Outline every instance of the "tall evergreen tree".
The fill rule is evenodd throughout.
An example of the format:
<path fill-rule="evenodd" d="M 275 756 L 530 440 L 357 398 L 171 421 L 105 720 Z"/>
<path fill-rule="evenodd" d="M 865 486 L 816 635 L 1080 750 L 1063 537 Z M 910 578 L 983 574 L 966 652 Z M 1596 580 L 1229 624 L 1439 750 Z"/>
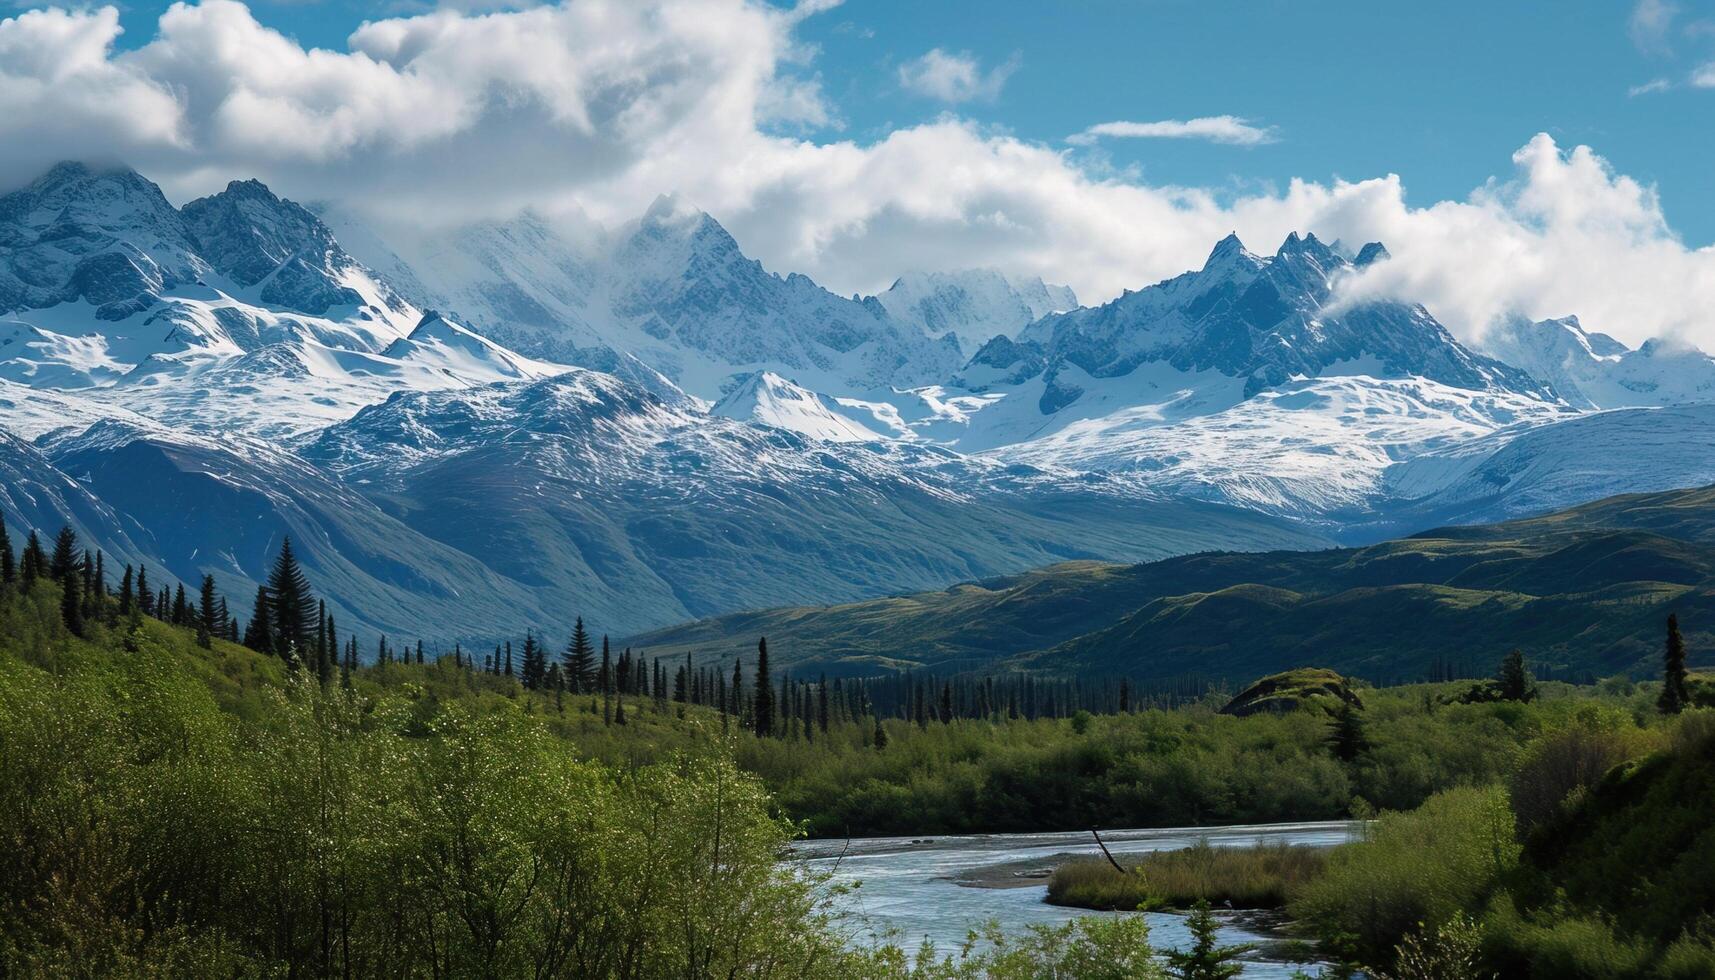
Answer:
<path fill-rule="evenodd" d="M 337 630 L 334 617 L 330 614 L 326 616 L 325 624 L 326 646 L 328 653 L 328 660 L 330 672 L 334 666 L 334 661 L 339 659 L 340 646 L 338 640 Z"/>
<path fill-rule="evenodd" d="M 201 584 L 197 636 L 197 643 L 206 648 L 211 646 L 213 636 L 225 625 L 217 619 L 221 615 L 218 607 L 214 576 L 205 573 Z"/>
<path fill-rule="evenodd" d="M 753 725 L 755 733 L 758 737 L 767 737 L 774 734 L 774 694 L 769 670 L 766 637 L 759 639 L 757 663 L 752 701 Z"/>
<path fill-rule="evenodd" d="M 11 585 L 17 580 L 17 567 L 10 540 L 4 521 L 0 521 L 0 584 Z"/>
<path fill-rule="evenodd" d="M 80 575 L 68 572 L 61 580 L 62 591 L 61 612 L 65 626 L 73 635 L 82 636 L 84 632 L 84 622 L 81 590 L 82 584 Z"/>
<path fill-rule="evenodd" d="M 1342 702 L 1333 717 L 1327 741 L 1335 756 L 1345 762 L 1353 762 L 1369 747 L 1362 718 L 1358 710 L 1350 702 Z"/>
<path fill-rule="evenodd" d="M 127 565 L 121 580 L 119 598 L 119 610 L 122 615 L 130 616 L 135 603 L 133 575 L 133 570 L 131 566 Z"/>
<path fill-rule="evenodd" d="M 136 587 L 138 595 L 137 600 L 141 612 L 146 615 L 153 615 L 153 593 L 148 583 L 146 565 L 139 565 L 139 570 Z"/>
<path fill-rule="evenodd" d="M 282 652 L 277 645 L 273 633 L 274 618 L 270 594 L 266 586 L 258 586 L 251 616 L 243 640 L 243 645 L 260 653 L 271 654 Z"/>
<path fill-rule="evenodd" d="M 276 557 L 267 583 L 273 617 L 273 637 L 280 650 L 295 649 L 301 657 L 312 654 L 315 625 L 316 604 L 308 580 L 294 554 L 289 537 L 283 537 L 280 551 Z"/>
<path fill-rule="evenodd" d="M 520 678 L 525 688 L 534 689 L 540 687 L 545 677 L 545 659 L 531 631 L 528 631 L 522 652 L 522 669 Z"/>
<path fill-rule="evenodd" d="M 1497 683 L 1499 696 L 1504 700 L 1522 702 L 1529 702 L 1535 695 L 1535 683 L 1526 663 L 1522 651 L 1515 648 L 1504 657 L 1498 673 Z"/>
<path fill-rule="evenodd" d="M 81 553 L 77 545 L 76 533 L 67 525 L 62 527 L 56 539 L 56 544 L 49 566 L 49 576 L 56 581 L 62 581 L 73 575 L 82 576 L 83 571 Z"/>
<path fill-rule="evenodd" d="M 36 580 L 48 574 L 48 561 L 37 532 L 33 528 L 29 533 L 22 555 L 20 567 L 20 577 L 24 586 L 28 589 Z"/>
<path fill-rule="evenodd" d="M 1670 614 L 1667 620 L 1667 637 L 1664 655 L 1663 687 L 1658 698 L 1658 709 L 1665 714 L 1676 714 L 1682 712 L 1689 704 L 1689 693 L 1685 646 L 1680 632 L 1676 614 Z"/>
<path fill-rule="evenodd" d="M 585 693 L 592 690 L 595 666 L 594 650 L 580 615 L 575 621 L 574 630 L 563 659 L 566 682 L 573 693 Z"/>
<path fill-rule="evenodd" d="M 179 583 L 176 590 L 172 608 L 172 624 L 176 626 L 186 626 L 191 625 L 191 616 L 190 609 L 183 584 Z"/>

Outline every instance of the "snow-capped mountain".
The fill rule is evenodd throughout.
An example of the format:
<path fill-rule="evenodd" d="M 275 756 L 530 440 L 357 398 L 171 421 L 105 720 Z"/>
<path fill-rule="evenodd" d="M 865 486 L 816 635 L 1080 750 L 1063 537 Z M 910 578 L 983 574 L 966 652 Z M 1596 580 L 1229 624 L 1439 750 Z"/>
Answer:
<path fill-rule="evenodd" d="M 1501 324 L 1484 336 L 1483 348 L 1494 357 L 1519 367 L 1553 387 L 1557 394 L 1578 408 L 1595 409 L 1686 404 L 1715 401 L 1715 358 L 1686 345 L 1655 339 L 1634 350 L 1606 334 L 1586 331 L 1575 316 L 1533 322 L 1517 317 Z"/>
<path fill-rule="evenodd" d="M 108 322 L 127 318 L 148 307 L 163 290 L 198 281 L 211 270 L 201 256 L 183 219 L 156 186 L 127 168 L 95 168 L 79 163 L 61 163 L 21 190 L 0 197 L 0 314 L 70 303 L 86 303 L 90 318 Z"/>
<path fill-rule="evenodd" d="M 291 534 L 349 626 L 471 639 L 565 625 L 580 612 L 615 633 L 746 607 L 833 601 L 939 586 L 1070 558 L 1142 559 L 1184 550 L 1300 547 L 1574 505 L 1589 495 L 1715 479 L 1704 414 L 1715 398 L 1715 360 L 1655 341 L 1633 351 L 1570 320 L 1504 324 L 1474 353 L 1418 305 L 1344 300 L 1342 281 L 1386 252 L 1373 243 L 1352 258 L 1306 234 L 1261 257 L 1229 236 L 1200 269 L 1085 309 L 1065 290 L 994 273 L 906 274 L 879 297 L 840 298 L 805 277 L 767 272 L 710 216 L 665 197 L 637 221 L 612 229 L 532 217 L 407 235 L 335 207 L 310 211 L 249 180 L 177 209 L 136 173 L 66 164 L 0 201 L 0 467 L 0 510 L 17 527 L 69 520 L 101 547 L 188 581 L 210 571 L 235 590 L 253 587 L 280 535 Z"/>
<path fill-rule="evenodd" d="M 991 268 L 948 273 L 908 273 L 898 278 L 889 289 L 875 297 L 895 319 L 915 325 L 926 335 L 936 339 L 952 332 L 967 354 L 973 354 L 996 336 L 1010 337 L 1044 315 L 1071 311 L 1079 306 L 1070 287 L 1046 284 L 1040 278 L 1009 276 Z"/>
<path fill-rule="evenodd" d="M 542 359 L 595 368 L 620 353 L 629 355 L 689 393 L 712 403 L 747 375 L 765 370 L 792 377 L 818 390 L 851 393 L 933 383 L 951 374 L 962 360 L 956 341 L 934 340 L 912 324 L 895 320 L 880 302 L 836 296 L 802 275 L 777 276 L 749 257 L 714 217 L 664 196 L 638 220 L 610 231 L 585 226 L 570 236 L 536 216 L 436 231 L 424 239 L 370 222 L 348 208 L 323 211 L 378 268 L 391 269 L 417 299 L 449 310 L 501 344 Z"/>
<path fill-rule="evenodd" d="M 710 409 L 710 414 L 787 430 L 824 442 L 856 442 L 881 441 L 889 437 L 867 427 L 856 417 L 865 414 L 862 408 L 852 410 L 833 399 L 809 390 L 771 372 L 755 372 L 746 378 Z"/>
<path fill-rule="evenodd" d="M 1044 318 L 1023 331 L 1019 340 L 1040 349 L 1048 372 L 1069 363 L 1096 377 L 1118 377 L 1147 362 L 1165 362 L 1183 371 L 1212 370 L 1244 381 L 1244 396 L 1302 377 L 1361 373 L 1377 377 L 1421 377 L 1454 387 L 1524 393 L 1554 401 L 1551 389 L 1519 370 L 1466 349 L 1422 306 L 1391 302 L 1336 303 L 1336 286 L 1358 266 L 1312 236 L 1292 233 L 1272 257 L 1256 257 L 1232 234 L 1216 245 L 1202 269 L 1124 296 L 1102 306 Z M 1382 250 L 1378 243 L 1359 255 L 1367 263 Z M 1057 397 L 1069 404 L 1079 393 L 1066 388 Z"/>

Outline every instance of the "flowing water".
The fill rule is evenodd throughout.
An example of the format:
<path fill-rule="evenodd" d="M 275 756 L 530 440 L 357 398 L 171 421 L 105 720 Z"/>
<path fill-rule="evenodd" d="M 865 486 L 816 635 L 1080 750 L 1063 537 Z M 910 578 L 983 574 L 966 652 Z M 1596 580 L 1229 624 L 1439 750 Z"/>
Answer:
<path fill-rule="evenodd" d="M 927 938 L 943 953 L 955 951 L 972 928 L 994 919 L 1007 931 L 1018 931 L 1032 923 L 1059 924 L 1083 915 L 1119 915 L 1047 905 L 1045 871 L 1068 856 L 1101 856 L 1089 832 L 1053 833 L 809 841 L 796 845 L 794 854 L 813 870 L 832 873 L 833 881 L 857 886 L 835 900 L 859 940 L 887 939 L 913 949 Z M 1330 846 L 1348 841 L 1354 827 L 1350 821 L 1117 831 L 1103 831 L 1102 839 L 1116 856 L 1188 847 L 1203 839 L 1216 847 L 1282 842 L 1307 846 Z M 1317 967 L 1283 962 L 1271 955 L 1259 925 L 1247 916 L 1222 913 L 1221 942 L 1263 942 L 1265 947 L 1246 961 L 1245 978 L 1286 978 L 1301 969 L 1315 976 Z M 1148 913 L 1154 946 L 1177 949 L 1190 941 L 1182 915 Z"/>

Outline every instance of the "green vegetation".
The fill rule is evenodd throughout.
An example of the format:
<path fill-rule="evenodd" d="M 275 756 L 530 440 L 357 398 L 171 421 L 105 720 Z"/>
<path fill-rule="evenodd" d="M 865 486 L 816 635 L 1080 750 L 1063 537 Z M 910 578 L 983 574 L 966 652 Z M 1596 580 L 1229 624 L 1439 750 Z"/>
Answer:
<path fill-rule="evenodd" d="M 1254 554 L 1199 553 L 1131 567 L 1076 562 L 940 591 L 825 607 L 793 607 L 719 617 L 658 631 L 631 641 L 656 653 L 729 659 L 745 653 L 758 635 L 769 635 L 782 655 L 775 666 L 853 674 L 883 669 L 984 670 L 1040 669 L 1067 675 L 1129 676 L 1136 683 L 1195 676 L 1234 684 L 1308 663 L 1380 683 L 1485 676 L 1508 649 L 1525 650 L 1541 678 L 1586 679 L 1623 673 L 1658 676 L 1662 620 L 1673 610 L 1696 629 L 1684 638 L 1693 651 L 1715 646 L 1715 488 L 1617 497 L 1549 516 L 1489 526 L 1448 528 L 1360 548 Z"/>
<path fill-rule="evenodd" d="M 1204 901 L 1247 910 L 1284 907 L 1289 893 L 1317 876 L 1323 868 L 1327 853 L 1322 849 L 1275 844 L 1246 847 L 1214 847 L 1204 840 L 1186 849 L 1151 853 L 1123 860 L 1127 872 L 1122 873 L 1105 860 L 1079 860 L 1060 865 L 1048 882 L 1048 900 L 1054 904 L 1103 910 L 1186 909 Z"/>
<path fill-rule="evenodd" d="M 1637 729 L 1623 717 L 1588 706 L 1568 728 L 1547 734 L 1528 748 L 1507 787 L 1469 788 L 1440 793 L 1415 812 L 1382 814 L 1364 841 L 1334 850 L 1324 872 L 1296 890 L 1288 906 L 1325 944 L 1349 958 L 1396 977 L 1489 976 L 1552 978 L 1698 977 L 1715 976 L 1715 820 L 1715 715 L 1691 710 L 1667 728 Z"/>
<path fill-rule="evenodd" d="M 1371 809 L 1410 810 L 1444 788 L 1501 783 L 1513 771 L 1528 743 L 1565 725 L 1585 707 L 1597 702 L 1618 713 L 1654 715 L 1649 686 L 1634 686 L 1629 694 L 1601 695 L 1593 688 L 1546 682 L 1533 702 L 1462 703 L 1468 682 L 1362 690 L 1361 739 L 1349 754 L 1334 741 L 1335 721 L 1323 712 L 1262 713 L 1241 718 L 1219 713 L 1223 698 L 1179 708 L 1090 716 L 1078 719 L 956 719 L 946 724 L 883 719 L 887 747 L 876 750 L 872 724 L 838 723 L 812 738 L 739 739 L 735 749 L 741 767 L 762 777 L 786 812 L 817 836 L 903 835 L 1227 824 L 1341 818 Z"/>
<path fill-rule="evenodd" d="M 935 833 L 1278 821 L 1382 813 L 1360 842 L 1327 853 L 1201 848 L 1146 858 L 1140 875 L 1069 867 L 1055 881 L 1057 900 L 1110 907 L 1211 902 L 1286 907 L 1331 950 L 1384 976 L 1709 976 L 1715 969 L 1715 715 L 1698 708 L 1703 679 L 1682 670 L 1690 643 L 1672 624 L 1656 663 L 1682 687 L 1617 679 L 1593 687 L 1533 681 L 1522 653 L 1502 659 L 1495 680 L 1370 688 L 1322 671 L 1289 671 L 1246 692 L 1257 709 L 1223 713 L 1227 697 L 1137 709 L 1127 685 L 915 675 L 840 685 L 617 653 L 579 629 L 561 655 L 527 634 L 516 674 L 512 643 L 477 658 L 380 642 L 373 665 L 359 666 L 356 637 L 341 637 L 286 548 L 243 631 L 211 580 L 187 591 L 126 568 L 114 595 L 101 561 L 61 534 L 50 554 L 32 533 L 18 562 L 0 537 L 0 974 L 24 976 L 390 975 L 580 977 L 1160 977 L 1140 918 L 1080 922 L 1008 937 L 992 930 L 959 950 L 854 949 L 826 907 L 821 882 L 780 860 L 796 834 Z M 1234 954 L 1206 934 L 1165 968 L 1179 976 L 1222 977 Z"/>
<path fill-rule="evenodd" d="M 1342 707 L 1363 708 L 1362 702 L 1347 680 L 1334 671 L 1323 668 L 1299 668 L 1265 677 L 1253 683 L 1221 708 L 1221 713 L 1241 717 L 1261 713 L 1280 713 L 1304 709 L 1318 709 L 1329 712 L 1338 712 Z"/>

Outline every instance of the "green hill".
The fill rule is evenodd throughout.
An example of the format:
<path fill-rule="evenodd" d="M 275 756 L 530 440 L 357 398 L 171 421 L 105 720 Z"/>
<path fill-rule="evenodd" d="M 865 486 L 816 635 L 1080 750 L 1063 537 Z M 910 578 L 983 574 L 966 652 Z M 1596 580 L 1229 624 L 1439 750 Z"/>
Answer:
<path fill-rule="evenodd" d="M 746 656 L 765 634 L 779 666 L 853 673 L 908 667 L 955 671 L 986 667 L 1036 669 L 1061 674 L 1124 674 L 1141 679 L 1195 675 L 1241 680 L 1309 663 L 1380 681 L 1422 676 L 1447 663 L 1486 671 L 1507 648 L 1520 647 L 1540 669 L 1601 675 L 1652 669 L 1666 612 L 1679 611 L 1695 662 L 1715 637 L 1715 487 L 1612 498 L 1551 515 L 1495 525 L 1447 528 L 1360 548 L 1252 554 L 1206 553 L 1129 566 L 1075 562 L 938 591 L 825 607 L 785 607 L 696 621 L 631 639 L 654 654 Z"/>

